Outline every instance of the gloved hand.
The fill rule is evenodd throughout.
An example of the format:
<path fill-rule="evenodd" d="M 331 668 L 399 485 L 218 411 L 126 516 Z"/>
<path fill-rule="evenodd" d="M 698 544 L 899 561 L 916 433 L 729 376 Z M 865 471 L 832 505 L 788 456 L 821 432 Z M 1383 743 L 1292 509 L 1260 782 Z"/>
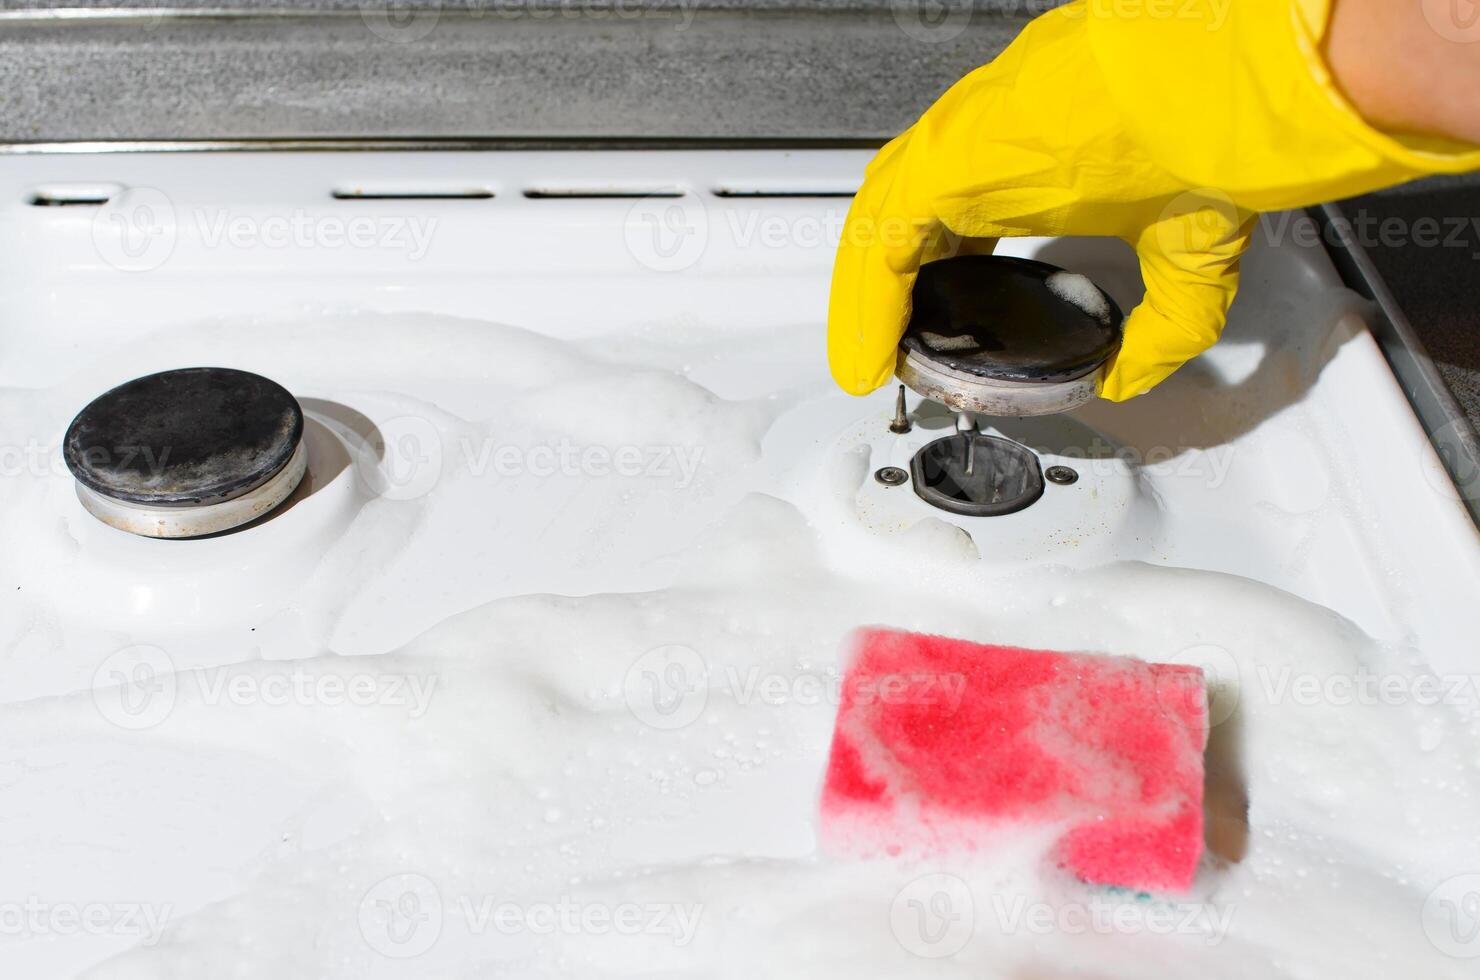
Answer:
<path fill-rule="evenodd" d="M 1329 0 L 1181 0 L 1162 9 L 1148 3 L 1140 16 L 1112 17 L 1080 0 L 1038 17 L 998 59 L 964 78 L 873 159 L 848 215 L 834 269 L 829 314 L 829 359 L 834 380 L 849 393 L 864 394 L 889 382 L 909 315 L 911 290 L 919 265 L 952 253 L 989 251 L 999 236 L 1099 235 L 1120 237 L 1137 249 L 1146 296 L 1127 318 L 1123 345 L 1102 382 L 1100 395 L 1118 401 L 1142 394 L 1217 340 L 1236 289 L 1239 263 L 1258 211 L 1299 207 L 1364 192 L 1429 173 L 1480 168 L 1480 150 L 1436 139 L 1387 136 L 1368 126 L 1337 91 L 1319 54 Z"/>

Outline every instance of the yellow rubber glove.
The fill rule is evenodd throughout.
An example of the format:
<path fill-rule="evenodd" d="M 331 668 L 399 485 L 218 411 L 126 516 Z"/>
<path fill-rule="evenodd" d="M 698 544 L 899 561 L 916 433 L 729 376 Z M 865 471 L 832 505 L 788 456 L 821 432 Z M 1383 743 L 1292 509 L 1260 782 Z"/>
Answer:
<path fill-rule="evenodd" d="M 889 382 L 909 314 L 910 292 L 920 264 L 955 253 L 988 251 L 1001 236 L 1095 235 L 1120 237 L 1138 250 L 1146 296 L 1127 318 L 1124 342 L 1101 385 L 1101 396 L 1117 401 L 1142 394 L 1217 340 L 1236 289 L 1239 263 L 1258 211 L 1299 207 L 1373 190 L 1422 175 L 1480 168 L 1480 150 L 1442 141 L 1387 136 L 1369 127 L 1339 94 L 1318 52 L 1328 15 L 1327 0 L 1145 0 L 1139 16 L 1110 16 L 1103 0 L 1078 1 L 1035 18 L 1002 55 L 953 86 L 913 127 L 884 147 L 870 165 L 849 213 L 835 265 L 829 311 L 829 360 L 836 383 L 853 394 L 864 394 Z"/>

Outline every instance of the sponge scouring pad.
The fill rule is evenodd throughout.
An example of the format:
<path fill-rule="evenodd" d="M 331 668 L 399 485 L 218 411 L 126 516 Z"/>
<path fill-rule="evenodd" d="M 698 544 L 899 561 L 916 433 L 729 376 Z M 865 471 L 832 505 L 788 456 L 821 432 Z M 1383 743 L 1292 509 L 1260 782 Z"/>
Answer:
<path fill-rule="evenodd" d="M 1180 893 L 1191 885 L 1202 850 L 1203 751 L 1208 733 L 1203 673 L 1195 667 L 1147 663 L 1122 657 L 1019 649 L 876 628 L 856 633 L 857 650 L 845 676 L 822 799 L 823 830 L 868 826 L 891 853 L 939 836 L 943 828 L 970 845 L 988 846 L 1001 826 L 1060 826 L 1054 853 L 1059 863 L 1087 882 Z"/>

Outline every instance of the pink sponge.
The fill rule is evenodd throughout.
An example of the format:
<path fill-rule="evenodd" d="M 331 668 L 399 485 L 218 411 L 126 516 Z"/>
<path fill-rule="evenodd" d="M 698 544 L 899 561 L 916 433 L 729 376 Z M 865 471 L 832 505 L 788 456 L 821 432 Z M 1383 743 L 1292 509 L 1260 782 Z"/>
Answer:
<path fill-rule="evenodd" d="M 821 806 L 826 835 L 867 825 L 891 852 L 935 836 L 945 827 L 972 844 L 988 844 L 1001 824 L 1062 826 L 1054 852 L 1061 864 L 1089 882 L 1183 892 L 1191 885 L 1202 849 L 1203 750 L 1208 732 L 1203 674 L 1195 667 L 1148 663 L 1119 657 L 1018 649 L 883 629 L 865 629 L 855 636 L 859 647 L 845 677 Z"/>

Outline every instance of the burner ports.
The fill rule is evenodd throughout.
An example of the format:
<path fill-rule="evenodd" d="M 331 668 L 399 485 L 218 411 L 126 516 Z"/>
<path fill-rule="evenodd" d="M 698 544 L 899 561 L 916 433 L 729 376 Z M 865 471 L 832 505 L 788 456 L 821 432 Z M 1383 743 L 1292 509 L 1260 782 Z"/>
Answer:
<path fill-rule="evenodd" d="M 1004 438 L 968 431 L 935 440 L 922 448 L 911 461 L 912 484 L 917 495 L 935 507 L 963 516 L 999 516 L 1019 511 L 1038 501 L 1044 490 L 1044 476 L 1037 456 L 1025 446 Z"/>

